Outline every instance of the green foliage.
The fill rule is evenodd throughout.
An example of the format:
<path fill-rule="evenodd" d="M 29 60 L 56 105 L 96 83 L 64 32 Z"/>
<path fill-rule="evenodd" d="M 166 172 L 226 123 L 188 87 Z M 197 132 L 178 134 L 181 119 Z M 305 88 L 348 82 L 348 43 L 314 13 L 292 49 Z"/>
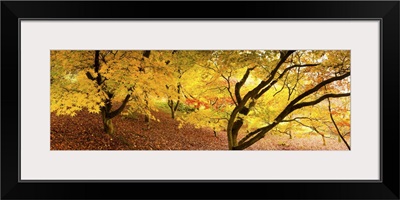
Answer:
<path fill-rule="evenodd" d="M 185 104 L 181 102 L 178 104 L 177 111 L 184 114 L 188 114 L 194 112 L 196 109 L 193 107 Z M 155 104 L 156 107 L 160 110 L 164 112 L 169 113 L 170 111 L 170 107 L 169 107 L 167 102 L 163 101 L 157 101 Z"/>
<path fill-rule="evenodd" d="M 196 109 L 194 107 L 187 105 L 183 103 L 180 103 L 177 108 L 177 110 L 183 113 L 188 114 L 194 112 Z"/>

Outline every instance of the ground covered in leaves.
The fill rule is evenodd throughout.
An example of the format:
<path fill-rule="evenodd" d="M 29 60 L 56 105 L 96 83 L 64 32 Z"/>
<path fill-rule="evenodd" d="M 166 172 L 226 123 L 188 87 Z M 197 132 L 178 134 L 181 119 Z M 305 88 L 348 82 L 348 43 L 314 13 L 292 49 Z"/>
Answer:
<path fill-rule="evenodd" d="M 198 129 L 191 125 L 186 125 L 179 129 L 177 120 L 171 119 L 169 113 L 160 112 L 154 113 L 155 117 L 161 121 L 150 121 L 150 128 L 144 121 L 144 115 L 139 115 L 132 117 L 116 116 L 113 120 L 115 131 L 114 135 L 105 134 L 103 130 L 101 118 L 100 114 L 92 114 L 86 111 L 79 111 L 75 117 L 65 116 L 56 116 L 55 113 L 51 113 L 51 120 L 50 149 L 53 150 L 227 150 L 227 135 L 223 132 L 217 133 L 217 137 L 211 129 Z M 338 142 L 337 139 L 326 138 L 326 146 L 322 145 L 322 141 L 320 136 L 313 136 L 302 138 L 295 138 L 291 139 L 284 135 L 280 136 L 268 134 L 266 137 L 246 150 L 348 150 L 343 142 Z"/>

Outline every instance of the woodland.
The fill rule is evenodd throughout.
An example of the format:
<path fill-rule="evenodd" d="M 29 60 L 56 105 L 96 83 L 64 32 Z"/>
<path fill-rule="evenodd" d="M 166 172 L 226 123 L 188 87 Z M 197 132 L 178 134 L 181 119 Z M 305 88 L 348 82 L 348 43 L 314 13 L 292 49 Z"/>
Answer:
<path fill-rule="evenodd" d="M 50 150 L 57 150 L 342 150 L 346 151 L 351 150 L 350 111 L 350 81 L 351 55 L 349 50 L 50 50 Z"/>

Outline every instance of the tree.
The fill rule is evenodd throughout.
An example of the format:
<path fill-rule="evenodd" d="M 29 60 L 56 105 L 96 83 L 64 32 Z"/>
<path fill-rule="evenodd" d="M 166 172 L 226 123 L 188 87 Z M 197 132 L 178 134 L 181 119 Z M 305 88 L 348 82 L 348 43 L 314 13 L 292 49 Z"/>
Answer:
<path fill-rule="evenodd" d="M 259 84 L 243 95 L 241 92 L 241 88 L 255 67 L 248 68 L 240 81 L 235 86 L 235 95 L 237 103 L 230 116 L 227 129 L 229 149 L 239 150 L 247 148 L 264 137 L 267 132 L 272 130 L 276 126 L 284 121 L 287 116 L 293 112 L 302 108 L 315 105 L 328 98 L 336 98 L 350 96 L 350 91 L 336 92 L 332 90 L 323 91 L 324 87 L 330 84 L 337 84 L 348 81 L 346 78 L 350 76 L 349 51 L 332 52 L 306 51 L 279 51 L 273 55 L 279 55 L 275 61 L 267 61 L 273 66 L 270 70 L 268 74 Z M 256 104 L 256 101 L 272 89 L 278 82 L 281 82 L 281 88 L 287 88 L 289 102 L 285 105 L 271 122 L 248 133 L 238 141 L 238 135 L 239 131 L 243 125 L 243 119 Z M 316 82 L 300 87 L 301 73 L 308 75 L 303 78 Z M 337 86 L 332 88 L 337 90 Z M 291 96 L 296 94 L 296 98 Z M 289 76 L 293 78 L 284 78 Z"/>
<path fill-rule="evenodd" d="M 51 112 L 56 112 L 57 116 L 61 114 L 75 116 L 77 111 L 87 108 L 90 113 L 101 113 L 105 133 L 114 134 L 114 128 L 111 119 L 118 115 L 130 104 L 134 107 L 139 108 L 144 112 L 148 113 L 151 106 L 146 95 L 155 90 L 154 80 L 156 75 L 159 81 L 163 82 L 169 73 L 164 73 L 166 62 L 163 58 L 161 52 L 141 51 L 107 51 L 96 50 L 92 51 L 51 51 Z M 118 105 L 116 109 L 112 109 L 114 105 Z"/>
<path fill-rule="evenodd" d="M 93 113 L 101 113 L 105 132 L 111 134 L 115 131 L 111 121 L 115 116 L 129 112 L 139 112 L 145 115 L 148 123 L 152 117 L 152 111 L 157 110 L 155 102 L 166 101 L 171 113 L 171 117 L 175 119 L 178 106 L 182 104 L 191 107 L 190 112 L 183 112 L 177 120 L 186 123 L 194 124 L 198 127 L 210 127 L 215 131 L 226 131 L 228 142 L 228 149 L 233 150 L 245 149 L 262 139 L 268 132 L 287 133 L 290 137 L 297 132 L 312 132 L 320 135 L 324 145 L 326 135 L 335 134 L 351 149 L 344 136 L 350 134 L 349 111 L 350 83 L 350 51 L 320 50 L 209 50 L 205 51 L 193 50 L 146 50 L 134 51 L 94 50 L 92 51 L 51 51 L 51 112 L 74 116 L 76 112 L 84 108 Z"/>
<path fill-rule="evenodd" d="M 192 92 L 193 80 L 191 77 L 184 77 L 185 73 L 192 69 L 197 65 L 201 65 L 208 60 L 210 55 L 211 55 L 211 51 L 201 51 L 175 50 L 171 52 L 171 56 L 168 61 L 168 67 L 171 71 L 171 75 L 169 81 L 165 86 L 166 90 L 165 89 L 164 93 L 167 97 L 167 104 L 170 109 L 171 114 L 171 118 L 175 119 L 175 114 L 179 106 L 185 98 L 189 97 Z"/>
<path fill-rule="evenodd" d="M 211 91 L 215 88 L 226 97 L 231 99 L 232 104 L 226 104 L 223 109 L 229 116 L 219 116 L 211 115 L 209 110 L 205 109 L 201 112 L 197 112 L 196 116 L 203 112 L 200 117 L 191 117 L 192 122 L 203 118 L 208 122 L 213 121 L 207 115 L 213 118 L 224 118 L 226 122 L 226 128 L 228 139 L 228 149 L 239 150 L 247 148 L 261 139 L 270 131 L 286 132 L 279 129 L 279 124 L 286 123 L 294 123 L 310 129 L 321 136 L 325 144 L 325 129 L 320 131 L 323 125 L 322 121 L 326 122 L 329 113 L 322 114 L 313 119 L 306 116 L 304 111 L 311 112 L 321 110 L 317 105 L 329 99 L 350 97 L 350 51 L 264 51 L 215 51 L 213 59 L 203 68 L 208 70 L 203 77 L 207 86 L 204 91 Z M 307 118 L 309 122 L 304 122 Z M 203 125 L 208 124 L 203 121 Z M 217 97 L 214 93 L 212 96 Z"/>

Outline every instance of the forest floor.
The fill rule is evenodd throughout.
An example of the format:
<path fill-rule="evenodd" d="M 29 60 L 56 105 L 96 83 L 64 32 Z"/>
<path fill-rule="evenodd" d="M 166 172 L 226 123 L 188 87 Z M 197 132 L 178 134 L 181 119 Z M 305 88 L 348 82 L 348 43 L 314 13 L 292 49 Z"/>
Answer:
<path fill-rule="evenodd" d="M 191 125 L 184 125 L 181 129 L 178 128 L 179 122 L 171 118 L 169 113 L 161 112 L 157 112 L 153 114 L 161 122 L 153 121 L 150 122 L 150 128 L 147 127 L 143 115 L 139 115 L 127 118 L 122 116 L 118 116 L 112 119 L 114 125 L 115 133 L 111 135 L 104 133 L 100 114 L 92 114 L 86 111 L 79 111 L 75 117 L 65 116 L 56 116 L 56 113 L 51 113 L 51 120 L 50 149 L 53 150 L 227 150 L 227 138 L 226 133 L 220 132 L 215 136 L 213 130 L 204 128 L 198 129 Z M 337 138 L 326 138 L 326 146 L 323 145 L 321 137 L 317 135 L 312 135 L 308 137 L 290 139 L 287 135 L 278 136 L 278 135 L 267 134 L 264 138 L 245 150 L 347 150 L 346 145 L 342 142 L 338 142 Z"/>

